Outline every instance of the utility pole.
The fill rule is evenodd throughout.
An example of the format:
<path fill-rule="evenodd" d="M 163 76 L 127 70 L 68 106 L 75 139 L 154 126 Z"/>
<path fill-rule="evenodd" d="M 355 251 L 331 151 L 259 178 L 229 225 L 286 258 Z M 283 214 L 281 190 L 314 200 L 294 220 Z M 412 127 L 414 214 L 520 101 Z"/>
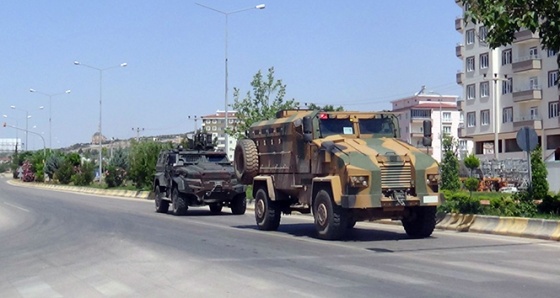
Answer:
<path fill-rule="evenodd" d="M 138 143 L 140 135 L 140 131 L 144 131 L 146 129 L 142 128 L 136 127 L 138 128 L 132 128 L 133 131 L 136 131 L 136 140 Z"/>

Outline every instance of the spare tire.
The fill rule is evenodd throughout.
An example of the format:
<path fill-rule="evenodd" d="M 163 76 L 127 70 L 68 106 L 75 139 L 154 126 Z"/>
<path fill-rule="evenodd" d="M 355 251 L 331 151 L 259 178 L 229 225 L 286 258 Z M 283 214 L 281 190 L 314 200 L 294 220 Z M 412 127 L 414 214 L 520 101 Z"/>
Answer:
<path fill-rule="evenodd" d="M 235 174 L 238 180 L 243 184 L 252 184 L 253 178 L 257 175 L 259 166 L 258 155 L 257 148 L 253 140 L 247 139 L 238 140 L 234 153 L 234 168 Z"/>

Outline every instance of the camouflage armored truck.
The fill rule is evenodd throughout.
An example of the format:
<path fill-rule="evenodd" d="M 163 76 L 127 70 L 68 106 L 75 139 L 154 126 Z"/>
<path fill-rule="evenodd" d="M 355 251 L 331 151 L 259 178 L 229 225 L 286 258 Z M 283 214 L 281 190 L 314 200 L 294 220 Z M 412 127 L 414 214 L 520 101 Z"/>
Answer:
<path fill-rule="evenodd" d="M 212 213 L 220 213 L 223 206 L 230 207 L 233 214 L 244 214 L 246 210 L 246 186 L 238 182 L 235 176 L 233 167 L 227 157 L 225 152 L 217 152 L 213 150 L 211 134 L 199 133 L 195 135 L 191 150 L 180 149 L 162 150 L 159 155 L 156 166 L 156 172 L 153 183 L 153 189 L 155 196 L 155 208 L 157 213 L 167 213 L 171 202 L 174 215 L 185 215 L 189 206 L 201 206 L 208 205 Z"/>
<path fill-rule="evenodd" d="M 399 129 L 396 115 L 384 112 L 325 112 L 314 110 L 286 110 L 279 112 L 276 119 L 259 122 L 252 125 L 247 133 L 247 138 L 238 141 L 234 154 L 234 166 L 237 178 L 243 183 L 253 185 L 253 195 L 255 199 L 255 217 L 258 228 L 262 230 L 276 230 L 280 225 L 281 213 L 289 214 L 293 211 L 312 213 L 319 239 L 339 239 L 358 221 L 378 219 L 400 219 L 409 237 L 418 238 L 430 236 L 435 227 L 436 208 L 441 201 L 438 189 L 439 171 L 438 163 L 430 156 L 411 145 L 398 139 Z M 431 121 L 426 121 L 424 125 L 426 133 L 423 140 L 425 146 L 431 146 Z"/>

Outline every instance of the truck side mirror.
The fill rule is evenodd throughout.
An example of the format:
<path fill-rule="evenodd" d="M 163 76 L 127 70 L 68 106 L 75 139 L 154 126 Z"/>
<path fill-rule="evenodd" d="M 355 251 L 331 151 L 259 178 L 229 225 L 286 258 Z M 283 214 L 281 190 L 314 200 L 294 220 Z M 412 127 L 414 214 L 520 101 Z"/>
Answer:
<path fill-rule="evenodd" d="M 307 142 L 311 142 L 313 139 L 313 127 L 312 118 L 308 116 L 304 116 L 306 117 L 303 117 L 302 126 L 303 124 L 304 141 Z"/>

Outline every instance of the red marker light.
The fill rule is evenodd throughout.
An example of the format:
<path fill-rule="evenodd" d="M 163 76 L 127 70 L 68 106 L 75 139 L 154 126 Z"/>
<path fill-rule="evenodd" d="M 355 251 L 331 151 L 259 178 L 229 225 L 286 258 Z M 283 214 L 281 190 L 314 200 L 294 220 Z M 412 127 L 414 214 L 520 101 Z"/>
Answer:
<path fill-rule="evenodd" d="M 328 114 L 324 113 L 322 113 L 319 115 L 319 119 L 323 120 L 328 119 Z"/>

